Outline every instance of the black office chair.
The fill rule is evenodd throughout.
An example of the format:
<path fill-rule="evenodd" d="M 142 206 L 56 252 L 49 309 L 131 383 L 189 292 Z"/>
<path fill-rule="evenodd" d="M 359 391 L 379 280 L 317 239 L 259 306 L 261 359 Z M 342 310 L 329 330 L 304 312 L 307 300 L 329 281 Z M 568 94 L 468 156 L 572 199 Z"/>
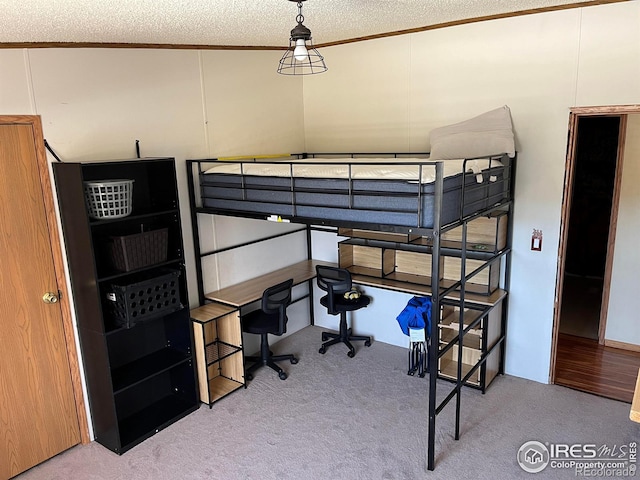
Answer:
<path fill-rule="evenodd" d="M 327 308 L 329 315 L 340 315 L 340 329 L 338 333 L 322 332 L 322 339 L 323 343 L 318 353 L 324 354 L 329 346 L 342 342 L 349 348 L 348 357 L 355 357 L 355 349 L 350 342 L 364 340 L 364 345 L 369 347 L 372 339 L 368 336 L 357 336 L 352 334 L 352 329 L 347 327 L 346 315 L 348 311 L 354 311 L 368 306 L 370 302 L 370 297 L 363 295 L 353 299 L 345 299 L 344 294 L 352 289 L 351 275 L 349 271 L 341 268 L 316 265 L 318 287 L 329 294 L 320 299 L 320 303 Z"/>
<path fill-rule="evenodd" d="M 261 309 L 250 312 L 242 317 L 242 327 L 244 332 L 261 335 L 261 356 L 249 356 L 245 357 L 246 362 L 256 362 L 245 370 L 245 380 L 252 380 L 254 371 L 263 366 L 268 366 L 277 372 L 281 380 L 286 380 L 287 374 L 274 362 L 288 360 L 293 364 L 298 363 L 298 359 L 293 355 L 273 355 L 270 349 L 268 341 L 268 333 L 279 336 L 286 333 L 287 316 L 285 311 L 291 300 L 291 293 L 293 278 L 264 290 L 262 300 Z"/>

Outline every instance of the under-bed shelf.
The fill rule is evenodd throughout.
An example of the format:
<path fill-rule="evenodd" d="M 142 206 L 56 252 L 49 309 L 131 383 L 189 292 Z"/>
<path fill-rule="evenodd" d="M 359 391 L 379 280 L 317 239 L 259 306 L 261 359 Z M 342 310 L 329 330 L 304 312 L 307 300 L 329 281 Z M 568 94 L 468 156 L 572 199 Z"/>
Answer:
<path fill-rule="evenodd" d="M 385 243 L 370 245 L 367 240 L 352 239 L 339 242 L 339 267 L 348 269 L 355 275 L 364 275 L 413 284 L 432 286 L 432 257 L 431 249 L 425 250 L 415 246 L 409 251 L 407 244 Z M 483 260 L 467 258 L 465 264 L 467 276 L 481 267 L 483 268 L 466 281 L 465 292 L 489 296 L 497 289 L 500 279 L 500 265 L 498 260 L 488 264 Z M 460 280 L 462 261 L 460 257 L 439 256 L 440 286 L 446 288 L 451 287 Z"/>
<path fill-rule="evenodd" d="M 432 294 L 431 286 L 414 284 L 383 278 L 355 274 L 351 276 L 354 284 L 379 288 L 422 296 L 426 296 L 430 297 Z M 491 306 L 495 305 L 502 301 L 507 294 L 505 290 L 498 288 L 489 296 L 467 293 L 465 295 L 465 302 L 468 304 Z M 460 292 L 452 292 L 443 298 L 453 301 L 460 301 Z"/>

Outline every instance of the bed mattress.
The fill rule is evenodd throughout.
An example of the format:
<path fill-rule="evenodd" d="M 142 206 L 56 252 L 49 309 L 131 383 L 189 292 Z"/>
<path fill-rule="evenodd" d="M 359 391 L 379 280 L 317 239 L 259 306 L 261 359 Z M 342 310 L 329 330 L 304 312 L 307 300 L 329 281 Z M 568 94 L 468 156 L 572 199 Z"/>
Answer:
<path fill-rule="evenodd" d="M 293 219 L 298 218 L 310 223 L 331 224 L 339 225 L 347 223 L 424 228 L 433 228 L 435 199 L 435 163 L 421 158 L 405 158 L 392 162 L 389 158 L 343 159 L 316 159 L 282 162 L 219 162 L 199 175 L 203 207 L 230 213 L 276 215 Z M 493 157 L 492 159 L 450 160 L 443 162 L 443 205 L 441 225 L 453 222 L 466 215 L 482 210 L 502 201 L 508 193 L 503 178 L 505 158 Z"/>

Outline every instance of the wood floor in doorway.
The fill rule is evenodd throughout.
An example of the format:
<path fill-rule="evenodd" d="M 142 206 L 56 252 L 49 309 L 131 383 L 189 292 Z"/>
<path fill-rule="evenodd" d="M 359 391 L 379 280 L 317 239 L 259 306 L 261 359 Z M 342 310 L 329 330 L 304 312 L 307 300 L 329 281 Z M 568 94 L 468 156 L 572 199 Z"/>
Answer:
<path fill-rule="evenodd" d="M 636 380 L 640 366 L 640 352 L 633 352 L 599 345 L 597 341 L 572 335 L 560 333 L 558 339 L 557 350 L 555 383 L 575 389 L 630 403 L 632 401 Z"/>

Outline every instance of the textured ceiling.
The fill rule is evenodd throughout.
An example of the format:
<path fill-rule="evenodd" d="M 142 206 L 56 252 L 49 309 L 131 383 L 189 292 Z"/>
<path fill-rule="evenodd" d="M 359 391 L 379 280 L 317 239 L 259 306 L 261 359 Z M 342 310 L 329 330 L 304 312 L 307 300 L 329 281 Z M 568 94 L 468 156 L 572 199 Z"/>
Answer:
<path fill-rule="evenodd" d="M 289 32 L 296 24 L 297 7 L 295 2 L 284 0 L 13 0 L 0 0 L 0 43 L 29 42 L 72 42 L 205 45 L 210 46 L 282 46 L 287 44 Z M 474 18 L 556 6 L 595 3 L 591 1 L 561 0 L 308 0 L 303 3 L 304 24 L 311 29 L 315 45 Z"/>

